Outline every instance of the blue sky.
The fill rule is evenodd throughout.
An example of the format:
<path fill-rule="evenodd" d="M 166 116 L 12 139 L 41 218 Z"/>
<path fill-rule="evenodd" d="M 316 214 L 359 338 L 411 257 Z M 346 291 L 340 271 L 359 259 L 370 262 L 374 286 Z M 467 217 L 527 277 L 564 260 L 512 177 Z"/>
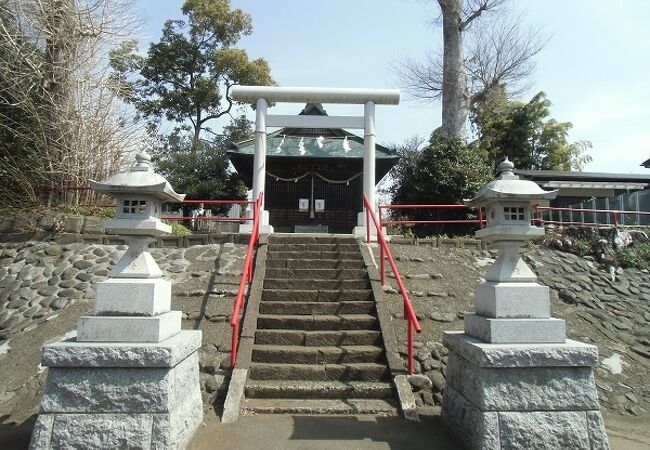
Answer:
<path fill-rule="evenodd" d="M 556 120 L 573 122 L 570 140 L 590 140 L 594 146 L 589 152 L 594 161 L 584 170 L 596 172 L 649 173 L 639 164 L 650 157 L 650 27 L 646 24 L 650 13 L 650 1 L 644 0 L 512 0 L 510 14 L 522 15 L 525 25 L 542 28 L 549 41 L 539 54 L 531 88 L 522 98 L 528 100 L 541 89 L 552 102 L 551 113 Z M 281 86 L 303 86 L 399 88 L 399 81 L 389 67 L 407 57 L 418 57 L 441 49 L 441 30 L 429 24 L 436 15 L 436 2 L 421 0 L 231 0 L 232 6 L 252 14 L 254 32 L 237 45 L 247 50 L 251 58 L 263 57 L 269 61 L 273 76 Z M 407 101 L 403 95 L 399 106 L 377 106 L 377 140 L 382 144 L 399 143 L 414 135 L 426 137 L 440 124 L 440 104 Z M 181 0 L 139 0 L 136 9 L 145 21 L 141 34 L 141 50 L 146 50 L 149 42 L 158 39 L 165 19 L 180 17 Z M 362 106 L 324 105 L 329 114 L 363 114 Z M 303 105 L 283 104 L 272 109 L 276 114 L 297 114 Z"/>

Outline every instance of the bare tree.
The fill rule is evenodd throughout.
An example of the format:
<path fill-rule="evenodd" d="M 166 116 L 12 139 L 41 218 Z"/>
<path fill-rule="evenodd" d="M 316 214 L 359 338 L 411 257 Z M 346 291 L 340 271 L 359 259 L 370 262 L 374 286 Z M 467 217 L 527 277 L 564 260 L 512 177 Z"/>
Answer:
<path fill-rule="evenodd" d="M 16 179 L 12 187 L 21 186 L 20 192 L 29 200 L 37 201 L 40 187 L 45 184 L 49 193 L 48 203 L 77 203 L 88 200 L 88 192 L 68 189 L 86 185 L 89 178 L 101 178 L 121 168 L 130 150 L 135 149 L 142 134 L 130 118 L 131 113 L 123 104 L 115 91 L 108 60 L 108 53 L 125 39 L 132 37 L 136 24 L 128 15 L 130 1 L 124 0 L 5 0 L 0 3 L 1 18 L 0 28 L 0 128 L 24 142 L 28 142 L 34 148 L 33 172 L 9 148 L 0 159 L 0 173 L 4 176 L 11 174 Z"/>
<path fill-rule="evenodd" d="M 499 84 L 504 84 L 520 90 L 534 68 L 533 58 L 544 45 L 537 30 L 526 34 L 522 33 L 519 21 L 491 14 L 501 9 L 508 0 L 437 0 L 441 14 L 435 22 L 442 25 L 443 35 L 443 54 L 428 54 L 422 61 L 407 59 L 394 67 L 406 91 L 412 98 L 425 101 L 442 100 L 442 128 L 447 136 L 464 138 L 466 121 L 470 106 L 481 99 L 490 89 Z M 477 20 L 490 12 L 491 21 Z"/>

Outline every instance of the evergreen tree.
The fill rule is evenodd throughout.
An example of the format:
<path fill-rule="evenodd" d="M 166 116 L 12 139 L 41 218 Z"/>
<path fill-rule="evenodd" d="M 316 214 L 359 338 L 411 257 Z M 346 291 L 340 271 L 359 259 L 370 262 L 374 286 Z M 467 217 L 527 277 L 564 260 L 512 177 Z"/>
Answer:
<path fill-rule="evenodd" d="M 549 117 L 551 103 L 543 92 L 539 92 L 527 103 L 508 99 L 505 88 L 501 86 L 488 94 L 483 101 L 472 110 L 471 118 L 478 135 L 477 145 L 485 152 L 493 165 L 497 164 L 504 156 L 508 156 L 518 169 L 552 170 L 580 170 L 592 159 L 584 152 L 592 146 L 589 141 L 568 142 L 568 133 L 573 124 L 569 122 L 559 122 Z"/>

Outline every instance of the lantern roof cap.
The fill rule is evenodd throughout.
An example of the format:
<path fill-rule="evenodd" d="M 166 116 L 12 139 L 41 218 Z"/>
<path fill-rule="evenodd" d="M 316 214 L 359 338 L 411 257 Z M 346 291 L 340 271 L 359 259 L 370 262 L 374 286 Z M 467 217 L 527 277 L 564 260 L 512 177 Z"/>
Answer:
<path fill-rule="evenodd" d="M 130 193 L 141 195 L 151 195 L 165 202 L 181 202 L 185 198 L 185 194 L 177 194 L 167 180 L 161 175 L 154 172 L 151 166 L 151 157 L 147 152 L 142 151 L 135 154 L 136 162 L 129 170 L 120 172 L 111 176 L 105 180 L 101 182 L 90 180 L 91 189 L 100 192 L 112 195 L 122 195 Z"/>
<path fill-rule="evenodd" d="M 557 196 L 558 190 L 546 191 L 542 189 L 533 181 L 521 179 L 513 173 L 514 165 L 507 157 L 499 165 L 497 178 L 484 185 L 478 192 L 474 198 L 463 201 L 468 206 L 482 206 L 500 200 L 525 200 L 529 201 L 538 200 L 549 200 L 553 199 Z"/>

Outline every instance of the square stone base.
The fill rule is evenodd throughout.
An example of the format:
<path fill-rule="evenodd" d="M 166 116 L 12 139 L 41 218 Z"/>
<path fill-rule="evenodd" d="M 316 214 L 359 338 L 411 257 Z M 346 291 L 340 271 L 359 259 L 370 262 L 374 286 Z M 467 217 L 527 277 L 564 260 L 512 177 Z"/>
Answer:
<path fill-rule="evenodd" d="M 513 283 L 484 282 L 477 284 L 475 292 L 475 310 L 477 315 L 493 318 L 550 318 L 549 288 L 532 282 L 526 283 Z"/>
<path fill-rule="evenodd" d="M 180 332 L 182 319 L 182 311 L 168 311 L 168 312 L 149 317 L 145 316 L 81 316 L 78 322 L 77 331 L 77 340 L 81 342 L 161 342 Z"/>
<path fill-rule="evenodd" d="M 96 295 L 94 311 L 95 315 L 130 316 L 153 316 L 171 311 L 171 282 L 160 278 L 135 279 L 127 278 L 112 278 L 96 284 Z"/>
<path fill-rule="evenodd" d="M 451 431 L 470 449 L 543 448 L 602 449 L 609 448 L 592 371 L 597 362 L 597 349 L 593 346 L 569 340 L 562 344 L 487 344 L 460 333 L 444 333 L 444 343 L 449 349 L 446 384 L 442 404 L 442 418 Z"/>
<path fill-rule="evenodd" d="M 113 347 L 108 343 L 78 343 L 69 341 L 45 347 L 43 362 L 50 366 L 41 404 L 41 411 L 33 432 L 30 449 L 87 448 L 180 449 L 188 443 L 202 419 L 202 400 L 200 391 L 197 348 L 201 345 L 201 331 L 183 331 L 160 344 L 129 344 L 119 343 Z"/>
<path fill-rule="evenodd" d="M 555 318 L 492 318 L 474 314 L 465 314 L 464 319 L 465 333 L 482 341 L 496 344 L 507 343 L 564 343 L 566 339 L 566 326 L 564 320 Z"/>

